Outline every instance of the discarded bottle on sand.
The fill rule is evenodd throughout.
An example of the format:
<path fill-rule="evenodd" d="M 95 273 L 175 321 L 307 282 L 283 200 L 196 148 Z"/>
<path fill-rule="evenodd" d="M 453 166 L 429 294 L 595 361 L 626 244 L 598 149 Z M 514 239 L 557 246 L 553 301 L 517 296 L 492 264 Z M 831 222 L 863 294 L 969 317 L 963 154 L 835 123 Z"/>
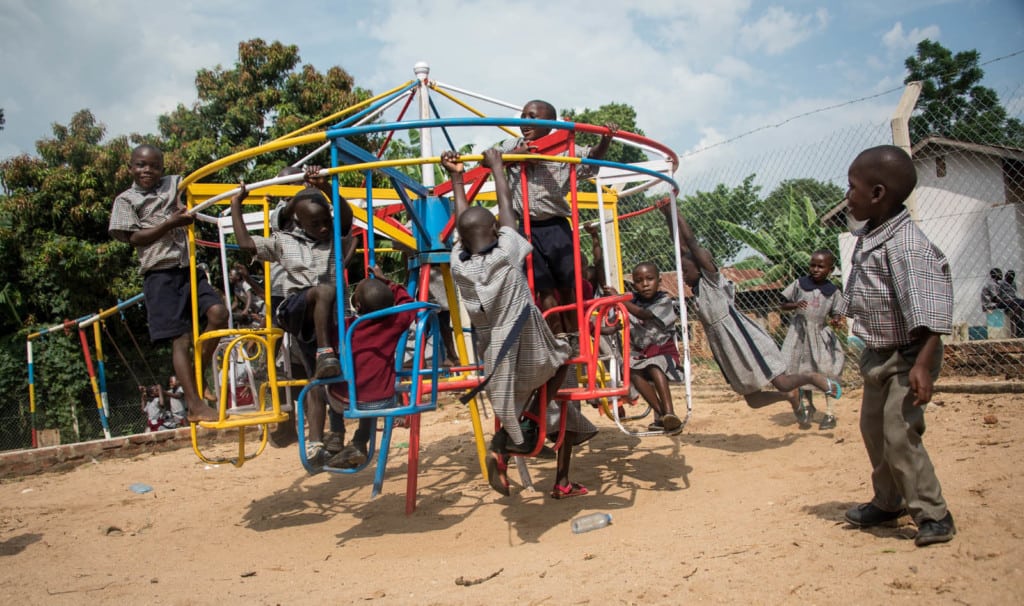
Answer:
<path fill-rule="evenodd" d="M 575 519 L 571 522 L 571 526 L 573 533 L 579 534 L 606 527 L 612 522 L 612 517 L 609 513 L 596 512 Z"/>

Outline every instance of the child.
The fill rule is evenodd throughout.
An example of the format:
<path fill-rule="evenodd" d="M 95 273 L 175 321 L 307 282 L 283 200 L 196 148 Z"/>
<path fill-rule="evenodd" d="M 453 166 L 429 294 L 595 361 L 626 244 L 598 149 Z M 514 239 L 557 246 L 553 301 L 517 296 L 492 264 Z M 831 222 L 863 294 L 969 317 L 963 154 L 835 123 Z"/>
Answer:
<path fill-rule="evenodd" d="M 648 428 L 653 431 L 663 431 L 670 435 L 681 431 L 681 420 L 675 414 L 668 381 L 682 381 L 678 367 L 679 354 L 675 344 L 674 334 L 677 317 L 671 296 L 660 290 L 660 272 L 654 263 L 640 263 L 634 269 L 632 275 L 635 292 L 634 299 L 623 303 L 629 313 L 631 346 L 630 355 L 631 391 L 637 392 L 650 404 L 655 414 L 655 422 Z M 606 287 L 606 293 L 615 294 L 614 288 Z"/>
<path fill-rule="evenodd" d="M 147 433 L 168 429 L 174 429 L 179 426 L 174 417 L 166 408 L 162 396 L 162 391 L 159 385 L 152 385 L 148 387 L 139 386 L 141 396 L 142 410 L 147 414 Z"/>
<path fill-rule="evenodd" d="M 575 169 L 578 179 L 592 178 L 597 172 L 596 167 L 555 162 L 532 161 L 505 165 L 511 185 L 513 209 L 522 224 L 523 201 L 521 179 L 522 170 L 526 171 L 531 236 L 534 285 L 540 299 L 540 306 L 544 310 L 574 301 L 575 270 L 573 251 L 574 236 L 568 218 L 571 214 L 571 207 L 565 199 L 570 187 L 570 171 Z M 536 149 L 530 143 L 550 133 L 551 128 L 535 126 L 522 126 L 523 137 L 504 141 L 497 147 L 501 153 L 524 154 Z M 557 120 L 556 110 L 549 102 L 534 99 L 525 105 L 521 114 L 522 119 Z M 597 147 L 576 146 L 576 156 L 597 159 L 603 158 L 618 127 L 610 123 L 605 125 L 610 132 L 602 136 Z M 558 332 L 576 332 L 572 313 L 565 313 L 551 318 L 552 329 Z"/>
<path fill-rule="evenodd" d="M 395 354 L 400 336 L 416 320 L 417 310 L 409 310 L 404 312 L 366 321 L 357 326 L 353 334 L 351 354 L 355 371 L 356 392 L 359 399 L 356 406 L 361 410 L 373 410 L 391 408 L 397 405 L 395 390 L 396 375 L 395 366 Z M 356 313 L 362 315 L 414 301 L 403 286 L 389 281 L 379 267 L 372 266 L 373 277 L 362 281 L 355 288 L 352 298 Z M 375 419 L 362 418 L 350 444 L 328 461 L 328 466 L 342 468 L 355 468 L 366 461 L 368 444 Z M 343 402 L 348 402 L 348 389 L 343 383 L 333 383 L 329 388 L 332 394 Z"/>
<path fill-rule="evenodd" d="M 799 422 L 806 425 L 808 411 L 800 406 L 798 388 L 810 383 L 835 399 L 841 396 L 840 384 L 818 373 L 786 374 L 785 363 L 775 342 L 767 332 L 735 308 L 733 299 L 725 289 L 725 281 L 709 251 L 701 246 L 684 217 L 680 214 L 677 218 L 684 283 L 692 288 L 696 300 L 697 314 L 705 331 L 708 342 L 715 359 L 731 387 L 743 396 L 750 408 L 759 408 L 784 400 L 789 401 Z M 671 207 L 667 205 L 660 208 L 671 226 Z M 763 391 L 769 382 L 777 391 Z"/>
<path fill-rule="evenodd" d="M 847 208 L 854 218 L 868 223 L 854 234 L 859 236 L 852 257 L 852 268 L 845 294 L 848 315 L 856 320 L 855 333 L 867 344 L 859 363 L 864 382 L 860 427 L 873 471 L 871 476 L 874 494 L 871 501 L 847 510 L 845 518 L 856 527 L 870 527 L 896 520 L 906 512 L 912 516 L 919 529 L 914 542 L 919 547 L 952 540 L 956 530 L 933 467 L 921 440 L 925 427 L 923 405 L 930 401 L 934 383 L 940 372 L 943 352 L 940 335 L 951 333 L 953 296 L 949 264 L 943 254 L 913 223 L 903 203 L 916 186 L 917 178 L 911 157 L 898 146 L 884 145 L 860 152 L 848 170 Z"/>
<path fill-rule="evenodd" d="M 284 273 L 285 299 L 275 311 L 280 327 L 294 336 L 308 373 L 317 380 L 338 376 L 342 370 L 332 343 L 336 336 L 335 260 L 334 256 L 333 221 L 328 201 L 320 189 L 308 187 L 297 193 L 289 203 L 297 225 L 295 229 L 274 231 L 269 238 L 250 235 L 244 223 L 241 203 L 249 194 L 242 182 L 239 193 L 232 198 L 231 205 L 234 232 L 240 249 L 252 253 L 261 261 L 279 262 Z M 321 389 L 310 390 L 308 455 L 312 465 L 319 466 L 325 457 L 323 446 L 325 403 Z M 351 228 L 352 213 L 347 201 L 341 199 L 339 219 L 343 236 Z"/>
<path fill-rule="evenodd" d="M 163 152 L 151 145 L 140 145 L 132 151 L 129 168 L 134 181 L 132 187 L 118 195 L 113 204 L 108 231 L 112 238 L 134 245 L 139 257 L 150 338 L 155 342 L 172 340 L 172 361 L 175 374 L 181 383 L 188 411 L 187 419 L 190 423 L 218 420 L 218 412 L 204 404 L 199 394 L 192 361 L 190 258 L 185 226 L 193 224 L 194 218 L 179 201 L 177 191 L 181 176 L 165 176 Z M 200 319 L 205 317 L 207 330 L 217 330 L 227 327 L 228 312 L 220 297 L 204 276 L 197 274 L 196 288 Z M 209 369 L 217 341 L 206 340 L 202 350 L 202 364 Z"/>
<path fill-rule="evenodd" d="M 548 398 L 553 399 L 564 381 L 567 368 L 564 364 L 571 354 L 568 343 L 554 336 L 532 299 L 522 266 L 532 247 L 516 230 L 511 191 L 503 170 L 503 162 L 499 150 L 489 149 L 484 152 L 483 164 L 492 170 L 497 194 L 500 223 L 485 208 L 468 206 L 462 180 L 463 166 L 455 152 L 445 152 L 440 160 L 452 179 L 457 231 L 461 238 L 452 249 L 452 272 L 479 340 L 481 357 L 488 375 L 486 387 L 495 415 L 504 427 L 492 439 L 487 461 L 488 479 L 492 488 L 504 495 L 511 494 L 507 474 L 507 455 L 530 453 L 534 445 L 527 442 L 520 426 L 520 418 L 536 391 L 546 384 Z M 572 447 L 593 437 L 597 429 L 580 413 L 578 405 L 566 405 L 566 432 L 562 446 L 557 455 L 556 478 L 550 497 L 557 499 L 586 494 L 586 488 L 569 480 L 569 469 Z"/>
<path fill-rule="evenodd" d="M 781 295 L 787 300 L 780 305 L 780 309 L 794 312 L 782 349 L 783 358 L 788 362 L 788 372 L 793 373 L 818 372 L 837 381 L 842 373 L 845 357 L 842 345 L 827 322 L 830 317 L 834 323 L 841 321 L 842 317 L 837 311 L 842 296 L 837 287 L 828 279 L 834 268 L 835 258 L 831 250 L 821 249 L 812 253 L 809 268 L 809 275 L 801 277 L 786 288 Z M 835 428 L 836 424 L 832 400 L 826 397 L 827 410 L 818 428 L 824 430 Z M 815 409 L 810 390 L 801 390 L 801 395 L 807 398 L 808 421 L 813 420 Z"/>
<path fill-rule="evenodd" d="M 177 425 L 182 426 L 187 423 L 187 409 L 183 400 L 184 392 L 175 375 L 170 375 L 168 382 L 168 389 L 164 391 L 164 395 L 167 399 L 169 403 L 171 413 Z"/>

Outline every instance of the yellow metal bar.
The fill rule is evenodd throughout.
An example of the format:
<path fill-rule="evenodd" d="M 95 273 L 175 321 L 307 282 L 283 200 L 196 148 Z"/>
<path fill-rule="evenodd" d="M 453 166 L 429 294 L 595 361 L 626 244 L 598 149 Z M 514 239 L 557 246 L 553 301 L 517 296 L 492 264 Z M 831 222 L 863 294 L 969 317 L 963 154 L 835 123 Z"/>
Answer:
<path fill-rule="evenodd" d="M 439 87 L 431 83 L 430 88 L 470 112 L 480 117 L 486 117 L 486 114 L 478 110 L 451 94 Z M 499 126 L 499 128 L 515 138 L 521 137 L 521 134 L 516 132 L 509 128 L 504 126 Z"/>

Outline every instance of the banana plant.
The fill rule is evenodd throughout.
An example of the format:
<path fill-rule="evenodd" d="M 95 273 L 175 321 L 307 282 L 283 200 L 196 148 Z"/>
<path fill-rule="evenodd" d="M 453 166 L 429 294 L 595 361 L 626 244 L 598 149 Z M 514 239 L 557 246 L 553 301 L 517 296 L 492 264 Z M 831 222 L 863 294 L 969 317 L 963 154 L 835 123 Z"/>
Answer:
<path fill-rule="evenodd" d="M 788 210 L 777 223 L 764 230 L 754 231 L 726 220 L 717 220 L 718 225 L 734 238 L 742 242 L 765 257 L 770 264 L 762 277 L 744 281 L 738 285 L 743 289 L 780 281 L 787 283 L 806 272 L 813 252 L 822 248 L 830 250 L 838 257 L 836 230 L 825 227 L 819 219 L 809 197 L 795 195 L 791 192 L 787 197 Z"/>

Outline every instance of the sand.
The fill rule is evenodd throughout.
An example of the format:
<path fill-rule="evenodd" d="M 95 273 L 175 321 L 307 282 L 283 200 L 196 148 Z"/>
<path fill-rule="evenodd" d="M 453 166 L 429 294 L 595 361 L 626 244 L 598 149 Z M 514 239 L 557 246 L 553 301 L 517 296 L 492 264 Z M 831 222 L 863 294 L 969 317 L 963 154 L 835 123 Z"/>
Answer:
<path fill-rule="evenodd" d="M 467 410 L 455 403 L 425 417 L 418 508 L 412 516 L 404 515 L 405 448 L 394 448 L 382 496 L 370 500 L 372 474 L 308 476 L 299 465 L 295 448 L 272 449 L 241 467 L 204 465 L 189 450 L 93 462 L 64 473 L 50 473 L 3 482 L 0 492 L 0 602 L 10 604 L 578 604 L 782 603 L 1009 604 L 1024 600 L 1024 528 L 1022 479 L 1024 396 L 939 393 L 929 411 L 926 442 L 960 532 L 951 543 L 916 549 L 909 517 L 892 526 L 860 531 L 843 522 L 844 510 L 870 497 L 868 461 L 857 428 L 860 391 L 849 392 L 838 404 L 839 426 L 834 430 L 800 429 L 785 405 L 754 411 L 721 385 L 695 387 L 693 417 L 682 436 L 634 438 L 588 409 L 602 431 L 576 456 L 573 479 L 589 487 L 591 495 L 559 501 L 546 497 L 553 478 L 553 461 L 530 462 L 538 493 L 515 488 L 512 497 L 500 497 L 481 479 Z M 612 526 L 577 536 L 570 531 L 570 519 L 591 512 L 611 512 Z M 153 492 L 137 494 L 129 489 L 134 482 L 150 485 Z M 395 443 L 407 443 L 407 430 L 396 430 Z"/>

